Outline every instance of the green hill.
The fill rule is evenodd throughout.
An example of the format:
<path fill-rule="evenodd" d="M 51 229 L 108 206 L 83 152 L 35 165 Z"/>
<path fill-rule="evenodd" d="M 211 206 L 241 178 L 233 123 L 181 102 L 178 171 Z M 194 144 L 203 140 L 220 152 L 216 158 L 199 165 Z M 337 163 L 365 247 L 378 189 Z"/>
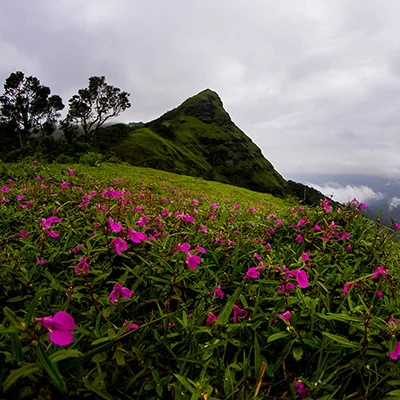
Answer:
<path fill-rule="evenodd" d="M 123 140 L 119 140 L 118 144 L 111 149 L 119 159 L 133 165 L 156 168 L 172 172 L 194 176 L 200 176 L 206 179 L 227 183 L 257 191 L 270 193 L 283 196 L 286 191 L 286 182 L 267 159 L 262 155 L 261 151 L 244 132 L 237 127 L 223 107 L 223 103 L 217 93 L 207 89 L 188 99 L 178 107 L 166 113 L 156 120 L 147 123 L 142 127 L 137 127 L 132 130 L 126 129 Z M 110 135 L 99 135 L 95 144 L 101 151 L 106 145 L 110 151 Z"/>

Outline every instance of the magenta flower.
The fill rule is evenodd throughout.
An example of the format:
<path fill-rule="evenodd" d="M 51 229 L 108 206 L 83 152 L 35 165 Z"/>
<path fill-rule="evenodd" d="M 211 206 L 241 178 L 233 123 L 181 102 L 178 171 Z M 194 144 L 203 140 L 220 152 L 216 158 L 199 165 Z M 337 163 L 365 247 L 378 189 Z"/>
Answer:
<path fill-rule="evenodd" d="M 400 353 L 400 342 L 396 342 L 395 348 L 393 352 L 389 352 L 388 354 L 391 359 L 395 360 L 399 357 Z"/>
<path fill-rule="evenodd" d="M 74 175 L 74 172 L 68 167 L 67 166 L 67 171 L 70 176 Z"/>
<path fill-rule="evenodd" d="M 246 318 L 248 314 L 248 313 L 246 310 L 242 309 L 238 306 L 235 304 L 233 308 L 233 313 L 234 311 L 233 318 L 233 322 L 236 323 L 242 319 Z"/>
<path fill-rule="evenodd" d="M 8 192 L 8 188 L 6 186 L 2 186 L 2 193 L 7 193 Z"/>
<path fill-rule="evenodd" d="M 394 223 L 393 226 L 394 231 L 395 230 L 399 230 L 400 228 L 400 223 Z"/>
<path fill-rule="evenodd" d="M 249 211 L 254 212 L 255 210 L 255 208 L 253 207 L 249 207 Z"/>
<path fill-rule="evenodd" d="M 62 182 L 60 186 L 61 186 L 62 189 L 66 188 L 70 185 L 69 184 L 68 182 Z"/>
<path fill-rule="evenodd" d="M 351 245 L 348 245 L 345 250 L 347 252 L 345 253 L 352 252 L 353 249 Z"/>
<path fill-rule="evenodd" d="M 115 302 L 119 297 L 126 298 L 130 298 L 134 293 L 133 289 L 132 291 L 125 287 L 121 287 L 123 286 L 119 283 L 116 283 L 113 288 L 113 289 L 110 294 L 110 302 Z"/>
<path fill-rule="evenodd" d="M 129 330 L 135 329 L 135 330 L 139 328 L 139 325 L 133 323 L 129 324 L 131 323 L 127 320 L 125 320 L 124 323 L 124 325 L 127 325 L 126 329 L 124 331 L 125 333 L 131 331 Z"/>
<path fill-rule="evenodd" d="M 202 232 L 207 233 L 208 232 L 206 227 L 202 225 L 200 226 L 199 227 L 199 228 Z"/>
<path fill-rule="evenodd" d="M 321 231 L 321 227 L 317 224 L 316 224 L 313 229 L 313 230 L 317 231 Z"/>
<path fill-rule="evenodd" d="M 307 219 L 305 218 L 303 219 L 301 219 L 297 224 L 298 228 L 299 227 L 303 225 L 307 222 Z"/>
<path fill-rule="evenodd" d="M 383 300 L 383 294 L 381 290 L 377 290 L 376 293 L 377 296 L 382 300 Z"/>
<path fill-rule="evenodd" d="M 23 229 L 19 235 L 21 238 L 25 238 L 27 234 L 27 232 L 25 228 L 24 231 Z"/>
<path fill-rule="evenodd" d="M 292 290 L 296 287 L 295 286 L 293 283 L 287 283 L 286 285 L 282 284 L 282 285 L 278 287 L 277 291 L 281 293 L 284 292 Z"/>
<path fill-rule="evenodd" d="M 211 205 L 211 209 L 218 209 L 218 205 L 216 203 L 212 203 Z"/>
<path fill-rule="evenodd" d="M 184 220 L 187 222 L 191 223 L 195 222 L 195 218 L 194 217 L 189 215 L 190 214 L 186 214 L 184 217 Z"/>
<path fill-rule="evenodd" d="M 309 254 L 304 252 L 303 252 L 301 257 L 302 259 L 302 261 L 308 261 L 309 259 Z"/>
<path fill-rule="evenodd" d="M 342 295 L 345 296 L 349 290 L 353 287 L 359 287 L 359 284 L 358 284 L 354 282 L 348 282 L 344 285 L 344 289 Z"/>
<path fill-rule="evenodd" d="M 255 267 L 251 267 L 250 269 L 249 267 L 243 279 L 248 279 L 250 278 L 255 279 L 259 277 L 260 273 L 260 272 L 259 268 Z"/>
<path fill-rule="evenodd" d="M 291 324 L 290 323 L 291 314 L 290 311 L 286 311 L 282 314 L 277 314 L 277 315 L 285 320 L 287 324 Z"/>
<path fill-rule="evenodd" d="M 343 233 L 341 236 L 342 239 L 346 239 L 349 240 L 350 238 L 350 237 L 349 233 Z"/>
<path fill-rule="evenodd" d="M 42 260 L 38 259 L 40 258 L 36 258 L 36 264 L 41 265 L 45 264 L 45 263 L 48 261 L 44 259 Z"/>
<path fill-rule="evenodd" d="M 166 216 L 170 214 L 170 210 L 166 209 L 164 209 L 162 213 L 163 216 Z"/>
<path fill-rule="evenodd" d="M 109 226 L 114 232 L 118 233 L 124 229 L 122 225 L 114 221 L 113 220 L 110 216 L 109 219 Z"/>
<path fill-rule="evenodd" d="M 201 261 L 200 257 L 195 254 L 192 254 L 188 252 L 186 256 L 186 258 L 189 268 L 193 270 L 196 270 Z"/>
<path fill-rule="evenodd" d="M 19 195 L 18 194 L 17 200 L 19 201 L 24 200 L 22 199 L 26 196 L 23 194 Z"/>
<path fill-rule="evenodd" d="M 254 252 L 253 256 L 256 260 L 260 261 L 261 260 L 261 256 L 259 254 L 255 253 Z"/>
<path fill-rule="evenodd" d="M 174 251 L 183 251 L 187 253 L 190 251 L 191 246 L 187 243 L 182 243 L 184 244 L 179 243 L 178 244 L 173 250 Z"/>
<path fill-rule="evenodd" d="M 53 231 L 50 227 L 50 229 L 46 231 L 47 235 L 53 238 L 56 238 L 60 236 L 57 232 Z"/>
<path fill-rule="evenodd" d="M 53 317 L 35 318 L 35 321 L 39 323 L 50 332 L 49 337 L 51 341 L 55 344 L 59 346 L 65 346 L 70 344 L 73 340 L 73 336 L 72 331 L 76 328 L 75 323 L 73 317 L 68 313 L 64 311 L 58 311 Z"/>
<path fill-rule="evenodd" d="M 132 228 L 128 228 L 128 233 L 130 236 L 131 241 L 138 244 L 147 239 L 147 236 L 141 232 L 134 232 Z"/>
<path fill-rule="evenodd" d="M 387 279 L 388 275 L 388 270 L 383 267 L 385 266 L 381 266 L 376 269 L 374 274 L 372 275 L 371 279 L 374 279 L 380 276 L 381 274 L 384 279 Z"/>
<path fill-rule="evenodd" d="M 306 272 L 303 270 L 295 270 L 291 272 L 295 277 L 299 286 L 302 288 L 306 288 L 308 285 L 308 278 Z"/>
<path fill-rule="evenodd" d="M 75 273 L 79 275 L 85 273 L 85 274 L 88 273 L 89 267 L 90 258 L 88 257 L 80 257 L 79 260 L 79 262 L 74 269 Z"/>
<path fill-rule="evenodd" d="M 196 246 L 195 250 L 199 251 L 200 253 L 205 254 L 206 252 L 206 250 L 202 247 L 200 246 Z"/>
<path fill-rule="evenodd" d="M 122 249 L 126 251 L 128 247 L 127 244 L 127 243 L 124 239 L 117 237 L 119 238 L 112 239 L 111 242 L 114 247 L 114 248 L 118 255 L 122 255 L 121 254 Z"/>
<path fill-rule="evenodd" d="M 305 388 L 302 382 L 298 381 L 296 383 L 296 388 L 297 394 L 298 394 L 300 399 L 303 399 L 307 397 L 311 394 L 311 392 L 309 388 Z"/>
<path fill-rule="evenodd" d="M 217 316 L 216 316 L 211 312 L 209 312 L 208 315 L 206 322 L 206 325 L 210 325 L 214 324 L 217 320 L 218 319 Z"/>
<path fill-rule="evenodd" d="M 224 293 L 221 288 L 219 284 L 211 293 L 210 296 L 214 298 L 217 297 L 223 298 L 224 297 Z"/>
<path fill-rule="evenodd" d="M 301 234 L 298 234 L 295 240 L 299 243 L 302 243 L 303 242 L 303 238 Z"/>

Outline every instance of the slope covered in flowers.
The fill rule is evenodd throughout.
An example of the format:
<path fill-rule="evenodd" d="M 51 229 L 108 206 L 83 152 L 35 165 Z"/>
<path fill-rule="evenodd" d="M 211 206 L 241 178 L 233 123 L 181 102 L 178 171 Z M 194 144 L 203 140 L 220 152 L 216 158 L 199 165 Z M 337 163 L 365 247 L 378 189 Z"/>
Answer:
<path fill-rule="evenodd" d="M 347 398 L 380 399 L 389 393 L 399 393 L 400 382 L 398 329 L 399 313 L 399 248 L 392 231 L 364 218 L 360 212 L 364 205 L 355 201 L 335 211 L 327 200 L 312 209 L 290 204 L 272 197 L 202 180 L 129 167 L 106 166 L 96 170 L 77 166 L 34 165 L 4 166 L 2 172 L 0 203 L 0 306 L 3 314 L 0 326 L 0 379 L 2 395 L 9 398 L 202 399 Z"/>

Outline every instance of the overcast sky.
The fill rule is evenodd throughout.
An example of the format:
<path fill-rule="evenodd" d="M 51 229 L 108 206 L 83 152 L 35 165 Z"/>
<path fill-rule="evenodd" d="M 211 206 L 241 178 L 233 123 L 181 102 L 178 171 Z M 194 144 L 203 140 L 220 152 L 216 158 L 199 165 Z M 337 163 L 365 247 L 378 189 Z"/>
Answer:
<path fill-rule="evenodd" d="M 132 107 L 123 114 L 123 121 L 147 121 L 157 117 L 203 89 L 210 88 L 218 92 L 235 123 L 259 145 L 265 155 L 285 177 L 294 172 L 363 173 L 400 179 L 400 0 L 308 0 L 241 0 L 0 0 L 0 82 L 16 69 L 36 76 L 64 99 L 64 103 L 94 75 L 106 75 L 107 82 L 129 92 Z"/>

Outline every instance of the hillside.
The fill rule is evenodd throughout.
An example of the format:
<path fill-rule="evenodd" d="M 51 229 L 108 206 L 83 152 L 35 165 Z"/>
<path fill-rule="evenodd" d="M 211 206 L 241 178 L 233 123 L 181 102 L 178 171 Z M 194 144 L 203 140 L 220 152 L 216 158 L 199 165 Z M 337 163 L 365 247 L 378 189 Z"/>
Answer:
<path fill-rule="evenodd" d="M 117 144 L 111 149 L 119 159 L 133 165 L 150 167 L 193 176 L 200 176 L 206 179 L 227 183 L 257 191 L 271 193 L 277 195 L 284 195 L 286 188 L 286 182 L 267 159 L 262 155 L 261 151 L 244 132 L 236 126 L 224 108 L 221 100 L 217 93 L 207 89 L 188 99 L 178 107 L 166 113 L 157 119 L 124 133 L 124 140 L 119 140 Z M 110 150 L 109 134 L 106 139 L 98 136 L 96 144 L 101 151 L 106 147 Z"/>

